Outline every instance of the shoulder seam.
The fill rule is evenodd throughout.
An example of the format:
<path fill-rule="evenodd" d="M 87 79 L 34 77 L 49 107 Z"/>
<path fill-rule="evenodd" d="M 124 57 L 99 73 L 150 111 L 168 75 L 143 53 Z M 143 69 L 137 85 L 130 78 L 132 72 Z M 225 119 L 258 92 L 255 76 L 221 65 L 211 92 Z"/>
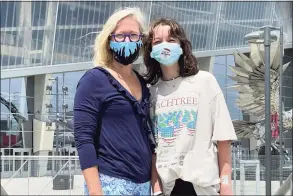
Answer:
<path fill-rule="evenodd" d="M 214 100 L 215 98 L 221 94 L 224 94 L 222 92 L 218 92 L 211 100 L 209 103 L 210 105 Z"/>

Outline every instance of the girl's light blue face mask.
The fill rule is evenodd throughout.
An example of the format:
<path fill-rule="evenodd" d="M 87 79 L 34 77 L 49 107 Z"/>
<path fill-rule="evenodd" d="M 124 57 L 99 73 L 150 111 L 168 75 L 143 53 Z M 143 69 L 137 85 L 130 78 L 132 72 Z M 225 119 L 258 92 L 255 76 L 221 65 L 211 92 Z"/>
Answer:
<path fill-rule="evenodd" d="M 156 60 L 161 64 L 165 66 L 170 66 L 177 62 L 182 53 L 183 53 L 182 49 L 178 43 L 172 43 L 165 42 L 161 43 L 152 47 L 152 51 L 150 55 L 150 56 Z"/>

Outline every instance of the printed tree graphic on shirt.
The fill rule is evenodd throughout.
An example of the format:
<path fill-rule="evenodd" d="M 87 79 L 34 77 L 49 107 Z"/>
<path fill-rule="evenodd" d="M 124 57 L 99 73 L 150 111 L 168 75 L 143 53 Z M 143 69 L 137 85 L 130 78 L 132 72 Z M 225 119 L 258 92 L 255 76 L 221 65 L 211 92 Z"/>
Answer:
<path fill-rule="evenodd" d="M 173 124 L 171 120 L 172 117 L 173 116 L 167 113 L 162 113 L 164 114 L 159 115 L 159 120 L 158 118 L 159 122 L 158 123 L 159 135 L 164 138 L 168 138 L 173 137 Z"/>
<path fill-rule="evenodd" d="M 179 118 L 182 112 L 180 111 L 175 111 L 173 115 L 172 113 L 173 119 L 172 119 L 174 123 L 174 128 L 176 129 L 177 127 L 177 130 L 180 126 L 180 122 Z"/>
<path fill-rule="evenodd" d="M 190 120 L 187 125 L 187 127 L 191 129 L 195 129 L 196 128 L 197 116 L 197 112 L 193 111 L 191 111 L 189 115 L 190 115 Z"/>
<path fill-rule="evenodd" d="M 188 123 L 190 119 L 189 111 L 184 111 L 184 113 L 182 121 L 181 121 L 184 125 Z"/>
<path fill-rule="evenodd" d="M 156 131 L 157 131 L 158 137 L 158 138 L 162 138 L 166 143 L 173 143 L 175 140 L 177 135 L 182 134 L 186 134 L 192 136 L 195 132 L 197 116 L 197 112 L 193 111 L 184 110 L 182 111 L 177 111 L 166 113 L 164 113 L 157 115 L 153 118 Z"/>

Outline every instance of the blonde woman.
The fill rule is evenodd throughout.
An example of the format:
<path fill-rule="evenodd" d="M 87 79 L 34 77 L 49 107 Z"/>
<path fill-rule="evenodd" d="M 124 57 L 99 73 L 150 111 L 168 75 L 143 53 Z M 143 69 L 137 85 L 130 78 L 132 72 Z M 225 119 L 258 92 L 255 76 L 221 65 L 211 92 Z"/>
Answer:
<path fill-rule="evenodd" d="M 149 104 L 150 93 L 143 78 L 136 72 L 132 68 L 132 64 L 138 57 L 142 43 L 142 39 L 145 26 L 142 14 L 139 9 L 133 8 L 126 8 L 116 12 L 108 19 L 99 35 L 97 37 L 95 43 L 95 53 L 94 62 L 96 67 L 86 72 L 79 82 L 77 88 L 74 104 L 74 121 L 75 139 L 81 167 L 85 180 L 85 195 L 151 195 L 151 187 L 150 183 L 152 164 L 152 156 L 154 145 L 151 131 L 148 124 Z"/>

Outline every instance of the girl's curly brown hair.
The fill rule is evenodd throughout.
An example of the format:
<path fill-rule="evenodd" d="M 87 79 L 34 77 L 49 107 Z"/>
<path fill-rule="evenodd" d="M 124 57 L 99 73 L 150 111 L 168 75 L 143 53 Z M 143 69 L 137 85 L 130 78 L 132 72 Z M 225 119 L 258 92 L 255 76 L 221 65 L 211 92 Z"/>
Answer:
<path fill-rule="evenodd" d="M 179 67 L 179 73 L 181 77 L 191 76 L 192 75 L 196 75 L 199 71 L 197 59 L 195 57 L 192 53 L 192 49 L 191 42 L 187 38 L 185 33 L 183 29 L 176 21 L 169 19 L 162 18 L 154 22 L 150 27 L 149 34 L 145 37 L 143 41 L 144 55 L 144 62 L 147 69 L 147 72 L 145 76 L 147 83 L 152 84 L 156 84 L 162 76 L 162 72 L 160 67 L 160 63 L 154 59 L 149 56 L 152 50 L 152 43 L 154 32 L 154 28 L 160 25 L 166 25 L 170 26 L 170 30 L 169 35 L 172 37 L 177 38 L 180 42 L 181 47 L 183 51 L 183 53 L 180 57 L 178 61 Z"/>

